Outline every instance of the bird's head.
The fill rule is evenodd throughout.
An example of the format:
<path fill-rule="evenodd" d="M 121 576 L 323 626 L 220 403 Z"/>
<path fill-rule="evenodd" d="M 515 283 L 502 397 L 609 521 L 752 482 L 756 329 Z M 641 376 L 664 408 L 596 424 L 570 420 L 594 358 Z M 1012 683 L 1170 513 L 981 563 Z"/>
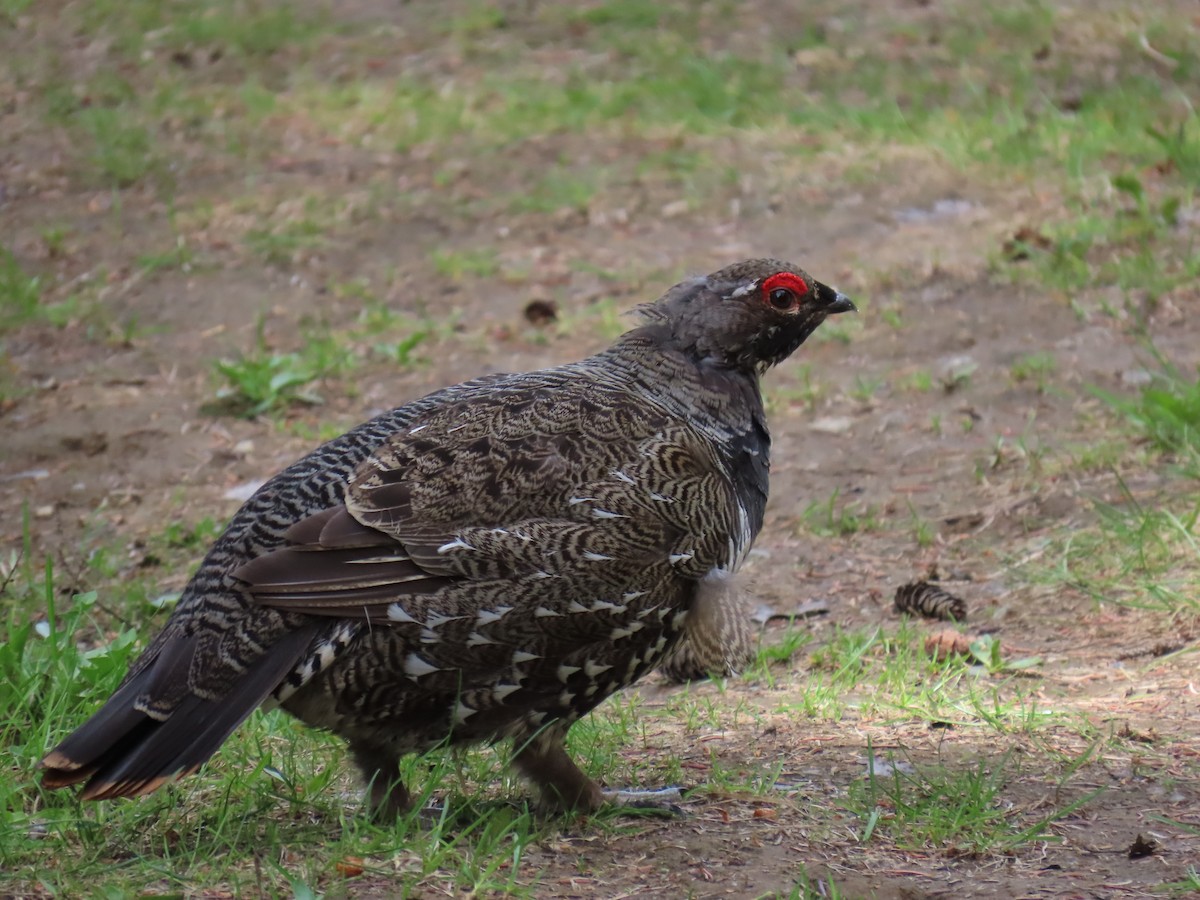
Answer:
<path fill-rule="evenodd" d="M 670 342 L 681 349 L 716 364 L 760 373 L 790 356 L 829 315 L 854 310 L 854 304 L 840 292 L 816 280 L 795 265 L 773 259 L 745 260 L 703 277 L 691 279 L 674 286 L 658 300 L 639 309 L 648 321 L 670 332 Z"/>

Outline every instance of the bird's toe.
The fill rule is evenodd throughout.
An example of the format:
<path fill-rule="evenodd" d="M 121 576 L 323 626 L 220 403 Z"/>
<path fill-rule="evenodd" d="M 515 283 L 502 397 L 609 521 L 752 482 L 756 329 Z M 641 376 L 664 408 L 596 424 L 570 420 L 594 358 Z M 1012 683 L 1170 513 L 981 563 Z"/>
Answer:
<path fill-rule="evenodd" d="M 622 789 L 610 789 L 604 791 L 604 799 L 609 806 L 619 812 L 624 810 L 635 811 L 640 814 L 648 812 L 666 816 L 681 816 L 685 813 L 680 805 L 683 799 L 682 790 L 677 787 L 666 787 L 659 789 L 642 790 Z"/>

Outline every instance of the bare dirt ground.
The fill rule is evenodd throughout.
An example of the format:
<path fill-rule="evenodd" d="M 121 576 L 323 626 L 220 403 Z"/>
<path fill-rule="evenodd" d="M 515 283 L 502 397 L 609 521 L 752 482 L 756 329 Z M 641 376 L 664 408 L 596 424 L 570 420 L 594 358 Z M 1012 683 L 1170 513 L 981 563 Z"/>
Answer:
<path fill-rule="evenodd" d="M 522 194 L 549 160 L 627 170 L 674 138 L 550 135 L 510 146 L 501 160 L 370 150 L 324 138 L 305 121 L 272 122 L 284 149 L 256 165 L 253 183 L 227 158 L 193 171 L 172 199 L 175 211 L 210 204 L 208 221 L 193 228 L 149 187 L 111 192 L 71 175 L 64 134 L 14 126 L 1 159 L 3 242 L 53 289 L 102 277 L 106 322 L 26 323 L 4 337 L 11 392 L 0 414 L 0 543 L 20 546 L 26 509 L 35 550 L 59 560 L 64 593 L 91 586 L 85 555 L 105 540 L 126 549 L 118 570 L 154 569 L 143 551 L 169 523 L 230 516 L 238 488 L 263 479 L 314 445 L 320 425 L 336 430 L 445 384 L 490 371 L 547 367 L 597 350 L 612 334 L 611 312 L 651 298 L 681 275 L 712 270 L 742 256 L 779 255 L 867 303 L 843 336 L 815 340 L 766 381 L 775 447 L 771 509 L 745 577 L 758 600 L 784 612 L 819 598 L 829 610 L 806 621 L 814 648 L 847 631 L 898 627 L 891 601 L 896 586 L 938 569 L 968 601 L 971 628 L 994 635 L 1013 657 L 1040 657 L 1028 698 L 1068 723 L 1002 731 L 847 710 L 836 720 L 803 714 L 798 697 L 820 666 L 800 659 L 784 677 L 675 688 L 653 679 L 639 689 L 644 710 L 664 707 L 677 692 L 757 710 L 741 728 L 697 735 L 662 718 L 630 755 L 675 758 L 694 786 L 708 784 L 714 753 L 726 770 L 778 766 L 775 790 L 754 796 L 714 788 L 686 802 L 686 816 L 601 832 L 574 822 L 524 855 L 537 897 L 758 897 L 791 891 L 800 872 L 851 897 L 1151 897 L 1200 859 L 1200 753 L 1194 622 L 1107 603 L 1044 575 L 1073 533 L 1096 524 L 1095 501 L 1118 504 L 1182 491 L 1167 468 L 1077 465 L 1080 449 L 1105 443 L 1116 426 L 1086 385 L 1125 391 L 1147 363 L 1143 338 L 1125 317 L 1098 314 L 1099 296 L 1073 298 L 995 273 L 998 250 L 1017 230 L 1057 218 L 1062 197 L 1038 178 L 997 184 L 920 150 L 879 148 L 847 179 L 847 161 L 830 152 L 800 161 L 775 157 L 763 134 L 707 141 L 739 174 L 696 205 L 677 207 L 678 187 L 631 176 L 579 208 L 544 212 L 489 207 L 481 198 Z M 967 766 L 1006 757 L 1005 807 L 1033 817 L 1102 788 L 1094 798 L 1012 852 L 901 848 L 891 841 L 857 842 L 863 823 L 837 809 L 871 757 L 895 750 L 914 765 Z M 214 394 L 211 361 L 248 348 L 261 315 L 269 347 L 292 348 L 311 322 L 331 331 L 355 328 L 363 301 L 337 286 L 368 278 L 388 308 L 450 324 L 407 368 L 373 360 L 322 387 L 325 404 L 249 420 L 203 413 Z M 322 242 L 271 263 L 243 249 L 241 215 L 286 217 L 288 197 L 370 195 L 371 215 L 344 214 Z M 1145 321 L 1157 348 L 1186 368 L 1200 360 L 1194 285 Z M 181 232 L 203 262 L 149 273 L 133 260 L 167 245 Z M 432 263 L 434 251 L 467 254 L 485 245 L 498 262 L 486 276 L 448 272 Z M 324 888 L 334 895 L 389 896 L 389 879 L 374 874 Z M 1043 380 L 1013 378 L 1013 362 L 1041 352 L 1057 361 Z M 537 328 L 522 313 L 531 297 L 556 301 L 559 323 Z M 813 505 L 859 516 L 856 526 L 813 528 Z M 160 591 L 178 590 L 188 573 L 181 569 L 153 573 Z M 1132 860 L 1128 850 L 1139 834 L 1158 843 L 1154 853 Z M 69 221 L 65 246 L 50 246 L 45 229 Z M 919 372 L 932 373 L 932 389 L 904 389 Z M 239 211 L 241 192 L 253 193 L 254 211 Z M 1085 759 L 1065 780 L 1063 760 Z M 777 621 L 763 635 L 768 645 L 782 633 Z"/>

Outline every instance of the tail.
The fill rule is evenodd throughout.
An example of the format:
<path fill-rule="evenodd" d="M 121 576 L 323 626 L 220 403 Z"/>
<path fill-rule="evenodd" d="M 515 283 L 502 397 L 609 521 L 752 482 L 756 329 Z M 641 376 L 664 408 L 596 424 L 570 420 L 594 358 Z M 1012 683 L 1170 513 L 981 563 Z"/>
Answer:
<path fill-rule="evenodd" d="M 198 642 L 196 636 L 167 639 L 151 663 L 118 689 L 98 712 L 42 759 L 43 785 L 55 789 L 86 782 L 81 799 L 104 799 L 148 794 L 167 782 L 196 771 L 255 708 L 266 699 L 299 660 L 316 633 L 316 625 L 286 633 L 238 677 L 231 689 L 217 700 L 202 697 L 185 688 Z M 181 698 L 162 714 L 154 708 L 155 698 L 183 694 Z"/>

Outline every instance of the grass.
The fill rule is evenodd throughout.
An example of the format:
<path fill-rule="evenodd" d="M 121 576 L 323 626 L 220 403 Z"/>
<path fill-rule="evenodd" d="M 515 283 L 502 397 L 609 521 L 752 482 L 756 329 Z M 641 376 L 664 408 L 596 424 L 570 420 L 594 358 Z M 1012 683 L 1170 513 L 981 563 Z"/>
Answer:
<path fill-rule="evenodd" d="M 780 892 L 776 897 L 791 900 L 841 900 L 849 895 L 843 893 L 839 888 L 835 880 L 829 875 L 814 877 L 805 872 L 788 893 Z"/>
<path fill-rule="evenodd" d="M 294 890 L 340 880 L 339 865 L 396 875 L 395 859 L 412 853 L 402 883 L 431 880 L 460 890 L 523 892 L 526 886 L 516 880 L 522 851 L 543 829 L 522 805 L 449 795 L 444 812 L 431 828 L 406 819 L 395 829 L 375 827 L 360 815 L 357 800 L 343 800 L 347 766 L 339 743 L 300 727 L 280 714 L 257 714 L 222 751 L 222 763 L 203 776 L 146 801 L 82 807 L 68 795 L 44 793 L 32 780 L 36 762 L 62 735 L 62 724 L 77 720 L 77 710 L 94 707 L 114 689 L 144 641 L 133 628 L 112 629 L 112 615 L 96 590 L 63 598 L 53 565 L 35 566 L 16 554 L 3 565 L 3 593 L 8 619 L 0 655 L 0 698 L 7 712 L 0 733 L 9 771 L 0 794 L 0 867 L 6 873 L 39 871 L 33 882 L 54 893 L 77 893 L 102 869 L 104 890 L 115 896 L 161 878 L 181 889 L 196 883 L 228 883 L 235 892 L 287 885 Z M 409 761 L 405 775 L 428 798 L 445 777 L 486 782 L 497 777 L 495 760 L 478 753 L 465 768 L 460 759 L 443 754 Z M 204 521 L 188 529 L 168 528 L 163 547 L 198 552 L 212 531 L 212 523 Z M 246 858 L 239 848 L 287 845 L 283 856 Z M 218 863 L 223 850 L 234 851 L 228 863 Z M 71 846 L 69 861 L 61 856 Z"/>
<path fill-rule="evenodd" d="M 278 226 L 269 228 L 253 228 L 246 233 L 245 241 L 248 248 L 267 262 L 277 265 L 288 265 L 294 263 L 303 251 L 311 250 L 321 247 L 324 242 L 323 235 L 325 231 L 319 223 L 307 218 L 286 222 Z"/>
<path fill-rule="evenodd" d="M 935 148 L 957 163 L 1024 167 L 1050 158 L 1072 176 L 1113 158 L 1114 147 L 1131 166 L 1166 158 L 1189 179 L 1196 170 L 1193 126 L 1170 113 L 1196 67 L 1196 47 L 1183 32 L 1163 32 L 1164 51 L 1178 64 L 1167 75 L 1143 65 L 1133 34 L 1116 42 L 1119 90 L 1113 91 L 1094 69 L 1029 65 L 1023 49 L 1051 39 L 1058 24 L 1052 10 L 1028 3 L 1020 16 L 990 10 L 992 31 L 978 29 L 973 16 L 951 12 L 939 38 L 946 49 L 934 66 L 918 54 L 873 54 L 856 59 L 853 78 L 847 78 L 843 63 L 857 29 L 825 34 L 781 35 L 756 43 L 755 52 L 694 52 L 694 28 L 681 5 L 639 14 L 602 5 L 577 15 L 564 9 L 544 12 L 545 26 L 561 41 L 575 34 L 584 52 L 608 57 L 600 72 L 585 54 L 550 80 L 524 66 L 491 12 L 455 39 L 466 40 L 479 65 L 494 67 L 488 79 L 460 79 L 448 86 L 420 76 L 332 81 L 296 75 L 276 97 L 269 117 L 281 125 L 302 119 L 333 140 L 399 147 L 460 144 L 464 137 L 481 148 L 496 148 L 538 133 L 601 131 L 615 123 L 636 133 L 720 134 L 739 129 L 803 133 L 803 139 L 783 145 L 790 152 L 808 155 L 823 147 L 896 141 Z M 250 10 L 219 0 L 172 13 L 145 1 L 120 8 L 95 0 L 75 12 L 85 33 L 115 37 L 110 50 L 112 67 L 129 58 L 148 58 L 147 70 L 171 91 L 173 109 L 195 100 L 203 110 L 221 109 L 224 134 L 239 133 L 234 145 L 276 143 L 273 127 L 250 133 L 224 79 L 196 80 L 194 72 L 237 73 L 250 86 L 278 55 L 308 53 L 322 34 L 361 55 L 376 52 L 383 39 L 369 33 L 349 34 L 286 9 L 256 6 Z M 144 177 L 160 154 L 140 120 L 150 121 L 138 92 L 120 91 L 117 106 L 85 109 L 83 121 L 97 143 L 92 163 L 111 182 L 126 186 Z M 554 176 L 523 199 L 535 209 L 586 204 L 595 189 L 575 177 L 557 184 Z M 869 25 L 875 42 L 903 45 L 917 36 L 897 21 Z M 1054 107 L 1052 98 L 1081 83 L 1084 95 L 1069 113 Z M 790 54 L 816 51 L 822 63 L 797 67 Z M 217 61 L 201 68 L 198 51 Z M 957 63 L 980 58 L 989 68 Z M 999 79 L 1007 85 L 1002 93 L 988 88 Z"/>
<path fill-rule="evenodd" d="M 1175 456 L 1190 474 L 1200 478 L 1200 370 L 1194 379 L 1156 352 L 1158 370 L 1150 373 L 1150 383 L 1135 397 L 1121 396 L 1094 388 L 1095 393 L 1125 419 L 1129 425 L 1163 451 Z"/>
<path fill-rule="evenodd" d="M 1075 200 L 1076 214 L 1050 228 L 1037 247 L 1020 249 L 1017 254 L 1032 261 L 1037 279 L 1068 295 L 1090 287 L 1113 285 L 1126 297 L 1122 308 L 1102 307 L 1103 313 L 1115 317 L 1123 311 L 1141 318 L 1154 309 L 1158 301 L 1195 280 L 1200 271 L 1200 256 L 1186 244 L 1165 258 L 1159 249 L 1163 243 L 1176 243 L 1180 208 L 1192 202 L 1196 185 L 1175 189 L 1170 185 L 1146 186 L 1131 174 L 1117 174 L 1108 179 L 1112 189 L 1101 197 L 1081 196 Z"/>
<path fill-rule="evenodd" d="M 432 252 L 432 261 L 435 271 L 439 274 L 454 281 L 459 281 L 466 277 L 487 278 L 496 274 L 499 269 L 494 250 L 486 248 L 456 251 L 437 249 Z"/>
<path fill-rule="evenodd" d="M 1174 619 L 1200 612 L 1196 597 L 1200 579 L 1200 544 L 1197 540 L 1197 525 L 1200 520 L 1200 495 L 1195 486 L 1200 474 L 1200 379 L 1193 380 L 1151 347 L 1159 367 L 1136 396 L 1120 395 L 1093 387 L 1091 391 L 1117 413 L 1137 438 L 1149 444 L 1168 464 L 1172 485 L 1159 495 L 1132 490 L 1119 470 L 1133 460 L 1140 466 L 1148 465 L 1130 446 L 1117 442 L 1082 449 L 1073 460 L 1078 469 L 1103 468 L 1116 473 L 1117 497 L 1095 502 L 1095 523 L 1055 539 L 1055 564 L 1038 576 L 1042 579 L 1061 582 L 1083 592 L 1095 602 L 1155 611 Z"/>
<path fill-rule="evenodd" d="M 42 314 L 41 299 L 41 277 L 28 275 L 20 265 L 12 252 L 6 248 L 0 247 L 0 328 L 11 328 L 34 321 Z"/>
<path fill-rule="evenodd" d="M 91 138 L 92 144 L 91 162 L 100 175 L 104 184 L 117 188 L 130 187 L 160 167 L 160 163 L 154 151 L 150 130 L 120 109 L 99 107 L 82 110 L 78 120 Z"/>
<path fill-rule="evenodd" d="M 145 254 L 137 258 L 137 265 L 145 272 L 151 274 L 163 271 L 178 270 L 186 274 L 192 271 L 196 262 L 196 255 L 193 249 L 186 242 L 182 235 L 178 235 L 169 248 L 159 252 Z"/>
<path fill-rule="evenodd" d="M 61 589 L 56 568 L 16 553 L 4 565 L 4 606 L 10 611 L 0 655 L 1 698 L 11 713 L 0 731 L 0 742 L 10 750 L 10 775 L 0 808 L 0 863 L 6 872 L 40 871 L 39 884 L 55 893 L 77 892 L 102 867 L 109 892 L 139 890 L 163 877 L 178 890 L 220 883 L 235 891 L 329 891 L 356 878 L 386 877 L 393 890 L 423 888 L 533 895 L 538 879 L 521 866 L 523 854 L 555 836 L 564 823 L 534 817 L 521 799 L 524 791 L 501 767 L 504 755 L 434 753 L 405 760 L 404 775 L 419 795 L 446 803 L 434 823 L 404 820 L 394 828 L 379 828 L 362 816 L 341 742 L 306 729 L 279 713 L 256 713 L 200 775 L 150 798 L 127 803 L 80 806 L 69 794 L 44 792 L 35 784 L 34 765 L 71 722 L 106 698 L 151 632 L 119 623 L 143 592 L 128 584 L 128 562 L 92 552 L 87 577 L 100 587 L 70 596 Z M 745 679 L 804 694 L 784 702 L 787 717 L 876 721 L 881 717 L 910 720 L 915 716 L 1002 735 L 1036 733 L 1046 724 L 1039 720 L 1018 728 L 1023 701 L 998 684 L 982 693 L 965 664 L 933 662 L 920 651 L 920 633 L 903 624 L 895 634 L 876 629 L 841 632 L 814 649 L 811 632 L 796 626 L 760 651 L 758 666 Z M 923 769 L 920 778 L 850 788 L 849 798 L 869 821 L 872 809 L 889 802 L 897 811 L 872 825 L 901 843 L 955 846 L 983 854 L 1041 838 L 1047 826 L 1076 807 L 1066 803 L 1051 816 L 995 814 L 1009 776 L 981 765 L 978 769 L 956 765 Z M 573 728 L 569 747 L 589 771 L 605 774 L 610 784 L 695 783 L 695 771 L 674 768 L 658 720 L 699 736 L 762 730 L 774 712 L 716 686 L 678 692 L 664 708 L 647 708 L 636 693 L 617 698 Z M 713 752 L 702 782 L 721 795 L 777 803 L 783 762 L 775 756 L 741 760 Z M 168 525 L 148 547 L 151 569 L 170 568 L 201 553 L 219 524 L 206 519 Z M 246 855 L 245 847 L 279 849 Z M 960 805 L 958 812 L 946 809 L 948 797 Z"/>
<path fill-rule="evenodd" d="M 1171 507 L 1146 506 L 1126 489 L 1124 503 L 1118 504 L 1097 503 L 1099 521 L 1096 527 L 1062 540 L 1057 573 L 1064 581 L 1082 590 L 1097 602 L 1156 610 L 1173 615 L 1200 611 L 1196 589 L 1200 581 L 1200 546 L 1195 533 L 1200 514 L 1200 497 L 1185 495 Z"/>
<path fill-rule="evenodd" d="M 870 590 L 903 568 L 973 559 L 1014 595 L 997 598 L 996 611 L 1037 603 L 1019 592 L 1051 584 L 1099 611 L 1185 628 L 1196 616 L 1200 383 L 1188 367 L 1157 356 L 1151 382 L 1132 393 L 1080 397 L 1068 381 L 1072 356 L 1026 342 L 999 380 L 1078 412 L 1084 436 L 1044 449 L 963 409 L 995 372 L 940 375 L 920 341 L 925 289 L 946 279 L 1004 293 L 1006 302 L 1063 303 L 1081 325 L 1142 337 L 1195 302 L 1200 40 L 1169 9 L 1071 11 L 1038 2 L 917 8 L 834 5 L 833 27 L 718 2 L 519 4 L 503 11 L 478 2 L 398 19 L 309 14 L 284 4 L 89 0 L 52 11 L 22 0 L 0 2 L 0 66 L 14 90 L 13 154 L 38 176 L 14 176 L 14 234 L 0 253 L 1 415 L 37 388 L 20 348 L 41 338 L 33 326 L 77 326 L 147 357 L 134 385 L 82 364 L 64 375 L 61 397 L 74 403 L 72 381 L 102 392 L 158 388 L 162 346 L 94 323 L 135 322 L 147 283 L 162 285 L 157 302 L 247 271 L 287 282 L 278 303 L 317 297 L 296 338 L 269 341 L 262 321 L 244 355 L 211 364 L 224 411 L 275 420 L 225 424 L 274 450 L 270 431 L 319 441 L 357 417 L 359 383 L 404 377 L 397 394 L 424 389 L 420 366 L 487 352 L 490 363 L 626 330 L 627 292 L 674 271 L 676 251 L 726 253 L 753 239 L 772 250 L 813 246 L 852 248 L 844 272 L 880 302 L 861 316 L 826 324 L 807 350 L 838 351 L 841 367 L 795 362 L 767 383 L 769 415 L 803 421 L 842 414 L 847 400 L 914 408 L 913 426 L 941 439 L 897 481 L 915 489 L 913 503 L 873 506 L 850 493 L 868 454 L 903 447 L 906 418 L 812 476 L 824 486 L 786 508 L 774 534 L 798 591 L 828 589 L 840 627 L 794 622 L 772 632 L 744 677 L 611 701 L 572 732 L 571 746 L 587 770 L 613 783 L 695 788 L 689 810 L 779 808 L 792 859 L 777 897 L 848 895 L 805 868 L 827 848 L 837 865 L 876 852 L 890 871 L 935 854 L 1031 859 L 1089 797 L 1084 772 L 1112 780 L 1087 752 L 1064 753 L 1098 729 L 1052 657 L 1038 663 L 1011 647 L 1001 614 L 963 658 L 933 660 L 924 650 L 925 629 L 871 608 Z M 584 824 L 532 815 L 500 753 L 433 754 L 405 761 L 405 777 L 446 812 L 432 824 L 373 825 L 363 815 L 340 743 L 275 714 L 255 714 L 199 776 L 154 797 L 127 804 L 83 805 L 38 787 L 32 766 L 114 686 L 168 611 L 176 584 L 213 537 L 228 509 L 203 509 L 128 546 L 142 517 L 134 514 L 66 539 L 37 521 L 18 555 L 0 557 L 0 730 L 9 775 L 0 786 L 0 880 L 14 892 L 337 895 L 380 884 L 384 892 L 548 896 L 565 876 L 624 879 L 634 869 L 598 862 L 608 850 L 691 840 L 691 821 L 662 839 L 643 825 L 598 816 Z M 1025 226 L 1020 241 L 998 234 L 988 270 L 855 271 L 883 264 L 835 226 L 849 195 L 892 197 L 913 171 L 948 173 Z M 1068 525 L 1013 539 L 943 534 L 921 488 L 942 485 L 942 448 L 986 459 L 978 465 L 978 488 L 1019 495 L 1033 479 L 1078 486 L 1081 512 Z M 464 299 L 483 283 L 548 284 L 563 311 L 555 327 L 534 337 Z M 903 345 L 902 366 L 862 352 L 881 332 Z M 322 393 L 333 423 L 285 416 Z M 574 304 L 575 279 L 598 275 L 607 294 Z M 1180 868 L 1163 892 L 1195 889 L 1195 870 Z M 1035 809 L 1047 771 L 1058 789 L 1052 804 Z M 861 766 L 887 740 L 889 771 Z M 863 233 L 888 237 L 886 208 Z"/>
<path fill-rule="evenodd" d="M 778 711 L 793 709 L 814 720 L 839 721 L 850 715 L 870 722 L 953 722 L 961 728 L 981 728 L 1000 734 L 1033 734 L 1057 721 L 1057 716 L 1038 706 L 1036 678 L 1011 677 L 1021 672 L 1034 673 L 1042 660 L 1007 656 L 998 642 L 986 634 L 973 641 L 969 655 L 938 661 L 924 648 L 925 634 L 920 626 L 905 619 L 897 628 L 835 629 L 818 643 L 807 629 L 794 625 L 764 644 L 742 678 L 753 684 L 786 691 Z M 692 715 L 678 708 L 675 715 Z"/>
<path fill-rule="evenodd" d="M 827 500 L 811 502 L 804 510 L 801 517 L 804 528 L 813 534 L 825 536 L 847 536 L 879 528 L 877 511 L 869 507 L 864 508 L 861 503 L 855 500 L 839 503 L 840 491 L 836 489 Z"/>
<path fill-rule="evenodd" d="M 978 855 L 1011 850 L 1023 844 L 1056 837 L 1048 832 L 1054 822 L 1069 816 L 1103 793 L 1099 788 L 1053 810 L 1049 814 L 1031 817 L 1024 810 L 1006 809 L 1002 797 L 1007 780 L 1014 777 L 1015 758 L 1011 752 L 994 759 L 980 759 L 971 764 L 919 766 L 889 754 L 887 758 L 868 756 L 867 774 L 851 786 L 847 798 L 863 824 L 857 838 L 864 844 L 885 833 L 902 848 L 916 851 L 937 850 L 949 856 Z"/>
<path fill-rule="evenodd" d="M 1016 383 L 1032 383 L 1039 392 L 1044 392 L 1058 368 L 1057 361 L 1052 353 L 1041 352 L 1022 355 L 1009 366 L 1010 378 Z"/>
<path fill-rule="evenodd" d="M 412 367 L 422 362 L 417 351 L 441 339 L 453 325 L 452 321 L 438 324 L 394 313 L 378 303 L 369 303 L 361 312 L 356 326 L 346 329 L 333 329 L 320 322 L 302 323 L 301 347 L 294 352 L 277 352 L 269 345 L 265 331 L 265 319 L 259 317 L 251 349 L 235 358 L 214 360 L 212 366 L 219 383 L 212 401 L 206 406 L 209 412 L 249 418 L 263 415 L 284 414 L 298 406 L 322 404 L 323 398 L 314 391 L 317 383 L 345 376 L 359 366 L 368 352 L 387 361 L 394 367 Z"/>
<path fill-rule="evenodd" d="M 303 18 L 290 7 L 277 7 L 234 0 L 214 0 L 182 9 L 165 6 L 152 0 L 136 0 L 130 3 L 114 3 L 107 0 L 96 0 L 85 5 L 79 13 L 80 24 L 87 35 L 115 35 L 114 52 L 127 59 L 135 59 L 148 53 L 192 51 L 199 47 L 236 59 L 269 57 L 291 46 L 302 44 L 324 30 L 320 18 Z"/>
<path fill-rule="evenodd" d="M 503 757 L 483 752 L 465 754 L 434 753 L 407 759 L 402 773 L 424 805 L 436 798 L 445 804 L 432 821 L 411 816 L 392 827 L 377 827 L 361 814 L 357 799 L 346 799 L 348 765 L 341 743 L 304 728 L 279 713 L 256 713 L 200 776 L 143 801 L 81 806 L 68 794 L 43 792 L 33 779 L 36 762 L 61 736 L 61 725 L 102 701 L 116 686 L 144 639 L 133 628 L 112 629 L 112 613 L 96 590 L 63 598 L 53 565 L 35 566 L 16 554 L 4 566 L 3 598 L 10 614 L 0 655 L 0 698 L 9 712 L 0 734 L 8 753 L 9 776 L 0 795 L 0 867 L 8 873 L 39 871 L 33 884 L 53 893 L 77 893 L 102 870 L 104 891 L 113 896 L 160 883 L 185 892 L 198 884 L 222 884 L 235 893 L 287 890 L 300 895 L 334 889 L 356 877 L 385 876 L 396 891 L 422 888 L 527 896 L 537 883 L 520 865 L 526 849 L 555 835 L 557 822 L 535 817 L 523 801 L 498 798 L 489 783 L 499 781 L 502 794 L 520 798 L 520 788 L 499 768 Z M 572 732 L 570 746 L 590 770 L 623 771 L 632 785 L 653 774 L 622 762 L 642 711 L 634 696 L 610 703 L 604 716 L 587 719 Z M 192 526 L 168 526 L 159 543 L 165 555 L 200 552 L 216 526 L 204 519 Z M 244 854 L 245 847 L 277 848 L 278 852 Z M 30 609 L 45 609 L 45 617 L 31 615 Z"/>
<path fill-rule="evenodd" d="M 305 343 L 303 351 L 290 353 L 275 353 L 268 347 L 264 333 L 264 322 L 260 318 L 252 349 L 236 358 L 218 360 L 213 363 L 214 371 L 223 382 L 216 390 L 214 410 L 223 410 L 242 417 L 251 418 L 265 413 L 280 412 L 295 404 L 319 404 L 323 399 L 309 388 L 315 382 L 343 370 L 349 363 L 349 353 L 328 338 L 321 338 Z"/>
<path fill-rule="evenodd" d="M 1176 881 L 1166 882 L 1157 887 L 1165 896 L 1190 896 L 1200 891 L 1200 872 L 1193 866 L 1189 866 L 1184 878 Z"/>

